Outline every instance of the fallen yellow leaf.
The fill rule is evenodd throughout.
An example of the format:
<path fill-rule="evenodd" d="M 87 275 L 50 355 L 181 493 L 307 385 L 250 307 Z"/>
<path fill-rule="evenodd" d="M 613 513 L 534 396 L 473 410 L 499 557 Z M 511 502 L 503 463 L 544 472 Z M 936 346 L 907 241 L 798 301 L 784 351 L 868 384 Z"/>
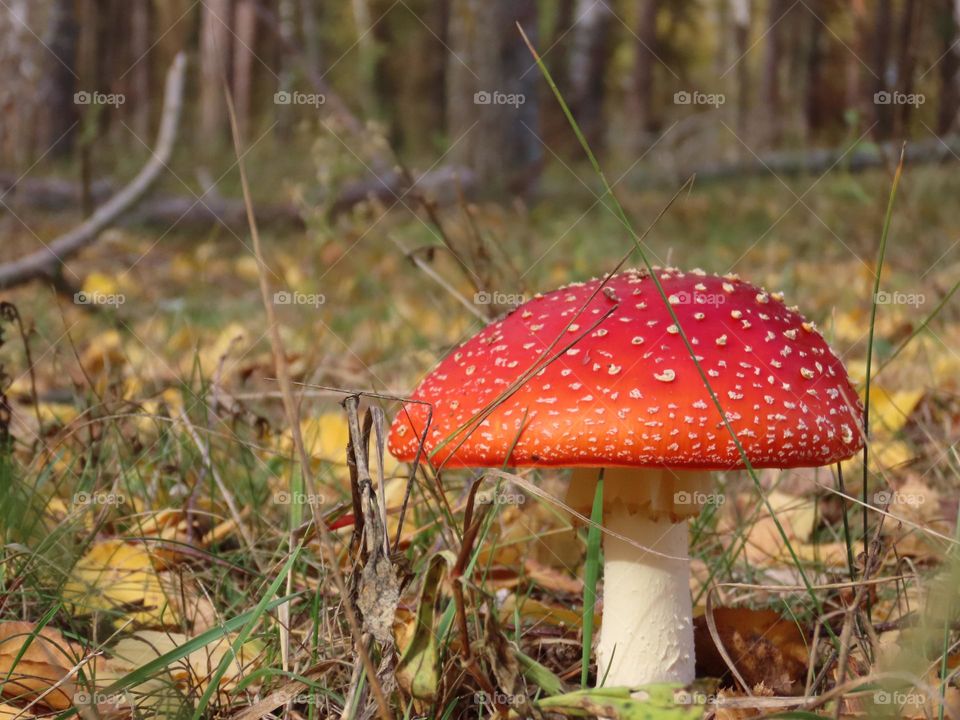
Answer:
<path fill-rule="evenodd" d="M 70 672 L 84 657 L 79 647 L 69 642 L 55 628 L 45 627 L 38 629 L 35 624 L 26 622 L 0 622 L 0 675 L 4 680 L 0 685 L 0 696 L 20 702 L 29 702 L 41 697 L 38 704 L 56 710 L 64 710 L 72 705 L 76 687 L 68 676 Z"/>
<path fill-rule="evenodd" d="M 892 435 L 900 431 L 925 394 L 923 389 L 892 391 L 879 385 L 871 385 L 870 404 L 871 431 L 884 431 Z"/>
<path fill-rule="evenodd" d="M 64 600 L 77 615 L 87 615 L 98 610 L 107 613 L 116 625 L 128 619 L 140 625 L 177 625 L 178 619 L 161 586 L 154 568 L 151 554 L 143 544 L 113 539 L 96 543 L 75 565 L 62 591 Z"/>
<path fill-rule="evenodd" d="M 167 673 L 170 679 L 182 689 L 195 691 L 198 696 L 206 689 L 224 657 L 229 654 L 231 658 L 226 671 L 219 682 L 219 687 L 224 689 L 235 687 L 238 681 L 253 670 L 263 651 L 262 645 L 256 641 L 248 641 L 241 646 L 237 654 L 233 656 L 232 645 L 236 638 L 235 634 L 222 637 L 174 662 L 167 666 Z M 165 654 L 185 645 L 191 638 L 181 633 L 150 630 L 140 630 L 131 636 L 121 640 L 112 648 L 113 664 L 118 667 L 125 667 L 131 670 L 139 668 Z"/>

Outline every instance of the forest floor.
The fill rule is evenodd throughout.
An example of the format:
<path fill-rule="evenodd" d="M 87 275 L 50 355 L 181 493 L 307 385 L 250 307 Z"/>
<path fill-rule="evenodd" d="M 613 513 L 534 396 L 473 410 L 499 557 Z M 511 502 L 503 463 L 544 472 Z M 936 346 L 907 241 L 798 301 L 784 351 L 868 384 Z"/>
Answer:
<path fill-rule="evenodd" d="M 307 231 L 263 232 L 265 271 L 253 256 L 249 233 L 219 228 L 196 235 L 131 226 L 115 229 L 70 263 L 66 280 L 82 289 L 80 299 L 58 295 L 38 281 L 3 294 L 27 330 L 24 338 L 8 310 L 0 350 L 0 379 L 11 404 L 14 453 L 0 458 L 0 619 L 0 628 L 1 718 L 54 714 L 78 705 L 83 716 L 156 712 L 164 716 L 298 714 L 304 717 L 382 717 L 381 690 L 394 717 L 463 717 L 509 707 L 515 712 L 597 710 L 598 694 L 576 694 L 581 676 L 585 531 L 553 504 L 515 488 L 516 502 L 492 507 L 474 544 L 463 541 L 469 471 L 446 471 L 441 488 L 418 475 L 401 527 L 399 510 L 407 489 L 407 468 L 388 459 L 383 469 L 388 531 L 401 542 L 391 561 L 399 579 L 380 599 L 380 638 L 366 640 L 379 679 L 364 681 L 338 583 L 370 591 L 354 547 L 345 389 L 402 397 L 448 348 L 479 330 L 485 318 L 537 292 L 607 272 L 632 243 L 612 211 L 562 169 L 544 181 L 542 200 L 530 206 L 480 203 L 443 209 L 439 228 L 422 213 L 366 205 L 332 222 L 293 182 L 276 192 L 306 205 Z M 750 717 L 791 707 L 839 717 L 960 717 L 957 581 L 956 538 L 960 474 L 960 306 L 955 298 L 940 306 L 960 277 L 960 177 L 953 166 L 906 168 L 895 204 L 877 304 L 872 372 L 868 508 L 837 495 L 837 468 L 760 472 L 760 485 L 789 538 L 785 545 L 749 476 L 737 472 L 719 476 L 723 501 L 693 523 L 693 591 L 698 617 L 709 609 L 737 671 L 755 697 L 747 698 L 717 652 L 700 652 L 697 685 L 675 706 L 672 689 L 617 708 L 624 717 Z M 727 272 L 782 293 L 820 328 L 863 391 L 877 254 L 893 172 L 849 174 L 839 167 L 823 177 L 762 178 L 695 185 L 680 197 L 644 240 L 652 263 Z M 271 329 L 257 283 L 266 276 L 295 393 L 310 468 L 302 473 L 271 348 Z M 26 213 L 23 225 L 5 217 L 0 262 L 76 219 Z M 443 552 L 464 549 L 471 569 L 462 581 L 474 660 L 465 666 Z M 647 229 L 674 191 L 635 192 L 624 186 L 617 193 L 639 229 Z M 860 498 L 864 474 L 859 457 L 842 463 L 846 494 Z M 438 653 L 439 677 L 410 669 L 414 646 Z M 561 496 L 563 473 L 535 469 L 522 476 Z M 863 515 L 867 514 L 873 584 L 858 582 L 864 566 Z M 374 404 L 392 419 L 398 403 L 365 396 L 360 411 Z M 697 647 L 714 642 L 701 619 Z M 436 623 L 436 635 L 418 632 L 418 619 Z M 443 284 L 409 259 L 411 251 Z M 722 704 L 744 697 L 745 710 Z M 315 516 L 331 528 L 318 536 Z M 39 636 L 22 654 L 24 637 Z"/>

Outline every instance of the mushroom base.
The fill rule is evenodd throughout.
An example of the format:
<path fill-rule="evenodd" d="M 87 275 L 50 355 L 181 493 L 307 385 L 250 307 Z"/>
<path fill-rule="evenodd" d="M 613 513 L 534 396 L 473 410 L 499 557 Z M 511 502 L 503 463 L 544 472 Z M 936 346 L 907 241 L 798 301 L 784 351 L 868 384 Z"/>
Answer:
<path fill-rule="evenodd" d="M 597 683 L 606 686 L 637 686 L 660 682 L 691 683 L 695 675 L 695 663 L 691 597 L 689 583 L 689 531 L 685 519 L 697 515 L 713 482 L 709 472 L 638 468 L 607 468 L 604 474 L 604 543 L 603 620 L 597 645 Z M 575 469 L 566 501 L 572 506 L 589 513 L 600 469 L 594 468 Z"/>

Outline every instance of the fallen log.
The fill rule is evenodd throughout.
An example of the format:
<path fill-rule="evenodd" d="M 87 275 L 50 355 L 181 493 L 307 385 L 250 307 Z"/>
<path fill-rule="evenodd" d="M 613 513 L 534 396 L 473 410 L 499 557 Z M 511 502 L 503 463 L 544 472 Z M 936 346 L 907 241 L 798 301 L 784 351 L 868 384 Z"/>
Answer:
<path fill-rule="evenodd" d="M 777 176 L 820 175 L 834 167 L 855 173 L 884 167 L 895 168 L 899 159 L 902 141 L 892 141 L 881 143 L 862 143 L 852 151 L 847 147 L 775 151 L 741 161 L 707 163 L 679 173 L 668 182 L 674 184 L 694 173 L 698 182 L 710 182 L 773 174 Z M 904 156 L 906 165 L 952 162 L 960 159 L 960 136 L 946 136 L 907 142 Z M 644 186 L 663 186 L 666 178 L 653 176 L 639 182 Z"/>
<path fill-rule="evenodd" d="M 116 222 L 128 225 L 187 230 L 203 230 L 220 223 L 239 233 L 247 227 L 243 201 L 208 193 L 199 196 L 173 195 L 157 195 L 142 202 Z M 26 178 L 19 181 L 12 173 L 0 173 L 0 194 L 3 198 L 2 204 L 23 207 L 46 212 L 64 212 L 77 210 L 81 201 L 82 189 L 79 183 L 59 178 Z M 401 172 L 391 171 L 380 176 L 364 178 L 346 184 L 330 206 L 330 215 L 333 219 L 351 210 L 355 205 L 373 198 L 387 206 L 416 206 L 410 186 Z M 458 185 L 468 197 L 475 187 L 475 174 L 467 168 L 458 166 L 444 166 L 416 176 L 413 191 L 432 198 L 440 207 L 457 203 Z M 303 229 L 304 221 L 300 208 L 293 204 L 265 204 L 255 206 L 258 223 L 276 229 L 290 228 Z M 99 205 L 116 192 L 110 181 L 98 180 L 92 186 L 91 195 L 95 204 Z"/>

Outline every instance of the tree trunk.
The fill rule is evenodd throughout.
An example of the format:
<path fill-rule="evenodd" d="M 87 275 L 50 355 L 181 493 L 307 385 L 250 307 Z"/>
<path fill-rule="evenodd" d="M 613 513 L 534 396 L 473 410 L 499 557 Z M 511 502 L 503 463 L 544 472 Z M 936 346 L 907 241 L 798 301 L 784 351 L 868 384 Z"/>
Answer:
<path fill-rule="evenodd" d="M 483 193 L 492 197 L 506 198 L 510 194 L 530 195 L 535 191 L 542 162 L 537 94 L 541 77 L 515 26 L 518 21 L 536 45 L 536 5 L 534 0 L 486 2 L 482 0 L 452 0 L 449 28 L 449 45 L 452 50 L 447 60 L 447 133 L 453 146 L 451 153 L 459 162 L 473 169 Z"/>
<path fill-rule="evenodd" d="M 223 82 L 229 75 L 230 32 L 228 24 L 231 18 L 230 7 L 230 0 L 205 0 L 201 7 L 200 54 L 200 143 L 210 154 L 226 146 L 229 139 L 225 101 L 223 93 Z"/>
<path fill-rule="evenodd" d="M 237 0 L 235 11 L 235 28 L 236 36 L 234 44 L 233 75 L 233 89 L 236 115 L 241 136 L 249 141 L 253 104 L 253 72 L 257 49 L 257 27 L 256 0 Z"/>
<path fill-rule="evenodd" d="M 761 113 L 763 120 L 763 146 L 774 147 L 780 142 L 781 137 L 782 115 L 780 77 L 782 64 L 784 37 L 783 28 L 787 20 L 782 16 L 790 9 L 785 0 L 770 0 L 768 10 L 768 18 L 765 49 L 760 91 Z"/>
<path fill-rule="evenodd" d="M 296 0 L 279 0 L 278 4 L 276 29 L 280 39 L 278 82 L 274 92 L 281 93 L 290 93 L 293 89 L 295 69 L 299 61 L 294 50 L 297 45 L 296 20 Z M 301 14 L 303 18 L 303 42 L 318 46 L 319 40 L 316 36 L 315 17 L 312 13 L 314 0 L 301 0 Z M 277 133 L 281 139 L 287 139 L 291 133 L 293 115 L 291 106 L 274 103 L 271 112 L 277 123 Z M 312 77 L 312 73 L 320 73 L 319 66 L 313 67 L 312 62 L 308 60 L 311 66 L 307 68 L 307 74 Z M 311 11 L 311 18 L 308 23 L 305 13 Z"/>
<path fill-rule="evenodd" d="M 736 54 L 737 99 L 736 118 L 737 131 L 740 137 L 744 138 L 748 136 L 749 128 L 748 118 L 750 102 L 749 92 L 750 84 L 750 77 L 749 68 L 745 57 L 748 51 L 748 47 L 750 28 L 750 0 L 731 0 L 733 19 Z"/>
<path fill-rule="evenodd" d="M 570 65 L 575 52 L 576 36 L 579 25 L 576 21 L 575 7 L 578 0 L 558 0 L 548 7 L 551 13 L 549 35 L 541 42 L 544 48 L 553 48 L 543 58 L 546 65 L 572 110 L 576 114 L 572 98 Z M 571 131 L 569 124 L 561 112 L 546 112 L 542 117 L 541 124 L 544 142 L 558 153 L 566 155 L 579 151 L 579 145 Z M 541 94 L 547 98 L 547 108 L 551 107 L 549 96 L 553 93 L 544 93 L 541 87 Z M 549 19 L 543 18 L 542 23 Z"/>
<path fill-rule="evenodd" d="M 153 41 L 151 37 L 150 2 L 135 2 L 130 5 L 131 20 L 130 59 L 128 64 L 130 68 L 127 86 L 132 92 L 128 112 L 132 112 L 132 124 L 138 136 L 145 139 L 149 137 L 150 129 L 151 99 L 151 45 Z"/>
<path fill-rule="evenodd" d="M 867 123 L 872 122 L 873 114 L 871 110 L 873 101 L 872 95 L 868 95 L 866 88 L 870 87 L 864 74 L 863 61 L 868 46 L 869 22 L 867 11 L 863 0 L 852 0 L 851 5 L 854 29 L 852 51 L 846 55 L 846 66 L 845 70 L 847 91 L 846 104 L 847 108 L 855 112 L 857 123 L 851 130 L 858 137 Z"/>
<path fill-rule="evenodd" d="M 654 99 L 654 84 L 655 80 L 654 69 L 657 62 L 657 16 L 659 8 L 659 0 L 642 0 L 636 33 L 633 91 L 632 98 L 634 125 L 638 134 L 633 140 L 633 150 L 641 153 L 648 143 L 647 136 L 656 130 L 658 124 Z"/>
<path fill-rule="evenodd" d="M 610 31 L 613 14 L 608 5 L 587 0 L 578 0 L 572 31 L 572 47 L 568 59 L 569 95 L 570 107 L 586 138 L 596 153 L 601 152 L 604 144 L 604 118 L 605 78 L 610 55 Z"/>
<path fill-rule="evenodd" d="M 375 32 L 376 28 L 372 24 L 372 19 L 369 5 L 367 0 L 350 0 L 351 7 L 356 31 L 356 52 L 359 63 L 360 78 L 359 91 L 365 115 L 371 118 L 377 117 L 379 113 L 378 100 L 376 89 L 378 79 L 376 71 L 377 49 Z"/>
<path fill-rule="evenodd" d="M 876 137 L 883 139 L 889 138 L 893 127 L 893 104 L 882 102 L 883 94 L 889 92 L 887 74 L 890 67 L 890 44 L 892 25 L 892 0 L 875 0 L 875 23 L 872 37 L 871 58 L 871 68 L 874 75 L 870 101 L 873 105 L 875 120 L 877 124 L 874 133 Z"/>
<path fill-rule="evenodd" d="M 77 132 L 78 108 L 74 101 L 74 94 L 78 88 L 78 78 L 77 65 L 80 27 L 77 21 L 74 0 L 54 0 L 51 7 L 48 28 L 44 41 L 52 56 L 48 61 L 48 69 L 40 90 L 42 101 L 44 123 L 43 140 L 44 149 L 49 148 L 54 157 L 64 157 L 72 152 Z"/>
<path fill-rule="evenodd" d="M 405 157 L 420 158 L 434 155 L 437 137 L 443 128 L 444 82 L 448 51 L 444 47 L 447 20 L 445 3 L 434 0 L 407 0 L 408 12 L 388 11 L 393 0 L 381 0 L 373 6 L 375 14 L 382 17 L 376 28 L 377 41 L 382 51 L 378 53 L 376 83 L 378 102 L 389 128 L 390 145 Z M 404 63 L 396 63 L 398 57 L 406 58 Z"/>
<path fill-rule="evenodd" d="M 28 166 L 39 141 L 44 143 L 40 150 L 44 153 L 48 147 L 47 128 L 38 128 L 37 117 L 47 119 L 50 109 L 44 106 L 42 92 L 38 97 L 35 89 L 45 76 L 45 68 L 38 67 L 42 55 L 44 65 L 50 57 L 49 51 L 37 42 L 30 29 L 32 22 L 31 3 L 27 0 L 11 0 L 5 12 L 0 12 L 0 35 L 5 39 L 0 45 L 0 65 L 4 73 L 4 81 L 0 86 L 0 105 L 4 110 L 4 120 L 0 125 L 0 160 L 19 168 Z"/>
<path fill-rule="evenodd" d="M 905 0 L 901 20 L 899 24 L 898 52 L 896 72 L 897 89 L 907 96 L 913 94 L 915 80 L 914 75 L 916 60 L 916 49 L 914 45 L 916 31 L 920 24 L 920 17 L 924 8 L 913 0 Z M 908 127 L 910 114 L 914 106 L 906 102 L 895 106 L 894 126 L 893 130 L 896 137 L 904 137 Z"/>
<path fill-rule="evenodd" d="M 320 3 L 315 0 L 300 0 L 300 14 L 302 21 L 302 34 L 304 51 L 307 64 L 311 72 L 322 72 L 322 61 L 323 57 L 319 31 L 318 8 Z M 292 5 L 291 0 L 280 0 L 281 4 L 288 3 Z M 292 6 L 290 12 L 292 16 Z"/>
<path fill-rule="evenodd" d="M 937 31 L 942 40 L 942 58 L 938 66 L 940 85 L 940 94 L 937 118 L 937 131 L 941 136 L 950 133 L 954 126 L 960 105 L 960 0 L 943 0 L 937 12 Z"/>
<path fill-rule="evenodd" d="M 823 84 L 822 72 L 823 64 L 823 25 L 821 21 L 820 0 L 812 0 L 810 17 L 808 19 L 809 24 L 808 45 L 806 51 L 806 63 L 804 85 L 804 131 L 806 142 L 812 142 L 818 131 L 822 129 L 825 117 L 824 108 L 820 91 Z"/>

